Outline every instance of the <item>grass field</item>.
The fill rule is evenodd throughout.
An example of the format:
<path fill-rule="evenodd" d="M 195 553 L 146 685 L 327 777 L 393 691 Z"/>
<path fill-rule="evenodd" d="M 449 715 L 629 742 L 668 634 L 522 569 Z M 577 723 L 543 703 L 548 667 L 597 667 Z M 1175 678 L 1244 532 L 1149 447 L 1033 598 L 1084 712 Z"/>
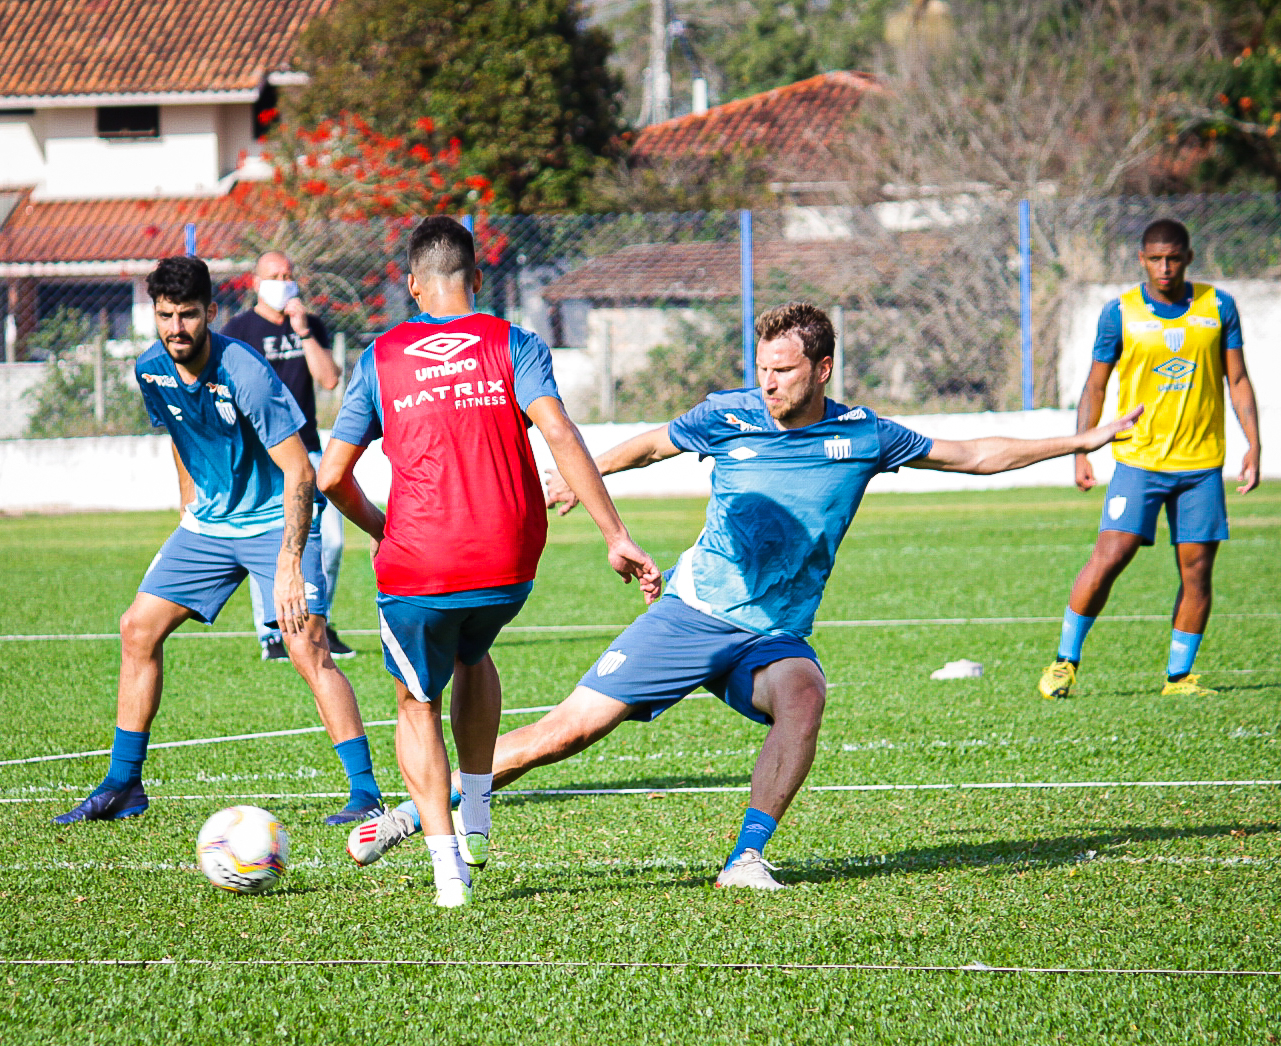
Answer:
<path fill-rule="evenodd" d="M 135 821 L 54 828 L 48 821 L 98 783 L 105 757 L 0 765 L 0 1042 L 691 1043 L 793 1042 L 1270 1043 L 1281 1037 L 1281 787 L 1281 640 L 1281 483 L 1231 502 L 1233 538 L 1218 558 L 1216 611 L 1197 668 L 1222 695 L 1203 703 L 1159 698 L 1175 572 L 1164 530 L 1124 577 L 1088 644 L 1078 696 L 1058 703 L 1034 696 L 1037 675 L 1052 654 L 1067 588 L 1089 551 L 1102 497 L 1063 490 L 868 497 L 845 543 L 822 611 L 814 641 L 832 685 L 816 766 L 768 851 L 790 889 L 770 896 L 710 888 L 736 831 L 762 730 L 703 695 L 647 725 L 628 724 L 584 755 L 530 775 L 495 804 L 497 854 L 479 882 L 475 907 L 450 913 L 433 907 L 429 857 L 417 839 L 365 871 L 344 856 L 345 832 L 321 826 L 346 785 L 323 733 L 154 750 L 146 767 L 152 810 Z M 134 514 L 0 519 L 0 633 L 10 636 L 110 634 L 174 517 Z M 119 644 L 109 639 L 0 640 L 0 761 L 104 748 L 110 741 Z M 166 699 L 152 736 L 155 743 L 315 726 L 311 697 L 289 668 L 259 663 L 255 641 L 189 626 L 167 645 Z M 555 520 L 537 588 L 516 625 L 623 625 L 641 609 L 636 591 L 612 580 L 589 520 Z M 194 870 L 193 838 L 208 813 L 240 800 L 270 807 L 291 831 L 294 858 L 284 888 L 260 898 L 219 893 Z M 588 630 L 508 633 L 495 648 L 509 710 L 548 705 L 567 693 L 613 633 Z M 394 705 L 375 635 L 371 570 L 352 533 L 334 620 L 362 655 L 347 664 L 368 721 L 390 719 Z M 666 567 L 699 531 L 700 503 L 624 502 L 634 533 Z M 386 791 L 400 791 L 389 726 L 370 726 L 376 769 Z M 931 683 L 929 671 L 962 656 L 985 664 L 983 679 Z M 248 600 L 241 590 L 212 630 L 249 630 Z M 637 794 L 547 795 L 551 789 L 641 789 Z M 897 790 L 834 790 L 830 787 L 901 785 Z"/>

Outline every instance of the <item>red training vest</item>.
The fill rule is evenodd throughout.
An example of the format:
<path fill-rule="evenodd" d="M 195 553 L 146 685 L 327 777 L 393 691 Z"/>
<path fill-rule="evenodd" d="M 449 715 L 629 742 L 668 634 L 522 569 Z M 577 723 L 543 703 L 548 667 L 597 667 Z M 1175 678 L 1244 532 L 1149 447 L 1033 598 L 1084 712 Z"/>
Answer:
<path fill-rule="evenodd" d="M 547 521 L 543 493 L 527 431 L 527 420 L 514 397 L 514 373 L 509 341 L 509 322 L 477 312 L 445 324 L 406 321 L 379 337 L 373 346 L 383 415 L 383 451 L 392 466 L 392 479 L 385 534 L 374 564 L 379 591 L 391 595 L 432 595 L 532 581 L 546 539 Z"/>

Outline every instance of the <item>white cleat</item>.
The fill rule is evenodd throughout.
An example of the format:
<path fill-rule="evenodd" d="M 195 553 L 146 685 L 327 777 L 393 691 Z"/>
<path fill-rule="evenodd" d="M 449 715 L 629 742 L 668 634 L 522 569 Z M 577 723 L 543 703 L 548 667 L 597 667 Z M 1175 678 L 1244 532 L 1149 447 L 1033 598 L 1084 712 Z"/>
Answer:
<path fill-rule="evenodd" d="M 773 878 L 769 872 L 778 870 L 775 866 L 765 860 L 759 851 L 748 848 L 728 866 L 720 872 L 715 883 L 715 887 L 744 887 L 771 891 L 785 889 L 784 885 Z"/>
<path fill-rule="evenodd" d="M 391 809 L 358 825 L 350 832 L 346 851 L 359 866 L 367 866 L 376 862 L 394 847 L 419 831 L 408 815 L 396 809 Z"/>
<path fill-rule="evenodd" d="M 465 832 L 460 811 L 454 810 L 451 815 L 461 857 L 465 864 L 475 872 L 484 868 L 489 854 L 489 838 L 485 833 L 475 832 L 469 834 Z"/>
<path fill-rule="evenodd" d="M 449 878 L 442 885 L 438 885 L 435 900 L 436 906 L 444 908 L 455 908 L 472 905 L 472 887 L 458 878 Z"/>

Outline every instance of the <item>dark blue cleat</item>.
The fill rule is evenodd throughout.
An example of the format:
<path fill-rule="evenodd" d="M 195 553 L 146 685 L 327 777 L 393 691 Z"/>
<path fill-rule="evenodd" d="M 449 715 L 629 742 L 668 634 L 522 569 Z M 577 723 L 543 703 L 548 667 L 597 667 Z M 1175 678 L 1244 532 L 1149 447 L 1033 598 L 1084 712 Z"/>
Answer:
<path fill-rule="evenodd" d="M 92 820 L 116 820 L 140 815 L 148 809 L 149 801 L 142 784 L 139 780 L 121 789 L 105 789 L 91 795 L 71 810 L 54 818 L 53 823 L 63 825 Z"/>
<path fill-rule="evenodd" d="M 325 818 L 324 824 L 328 826 L 335 826 L 364 821 L 383 813 L 382 797 L 373 797 L 366 795 L 351 797 L 346 807 L 339 812 Z"/>

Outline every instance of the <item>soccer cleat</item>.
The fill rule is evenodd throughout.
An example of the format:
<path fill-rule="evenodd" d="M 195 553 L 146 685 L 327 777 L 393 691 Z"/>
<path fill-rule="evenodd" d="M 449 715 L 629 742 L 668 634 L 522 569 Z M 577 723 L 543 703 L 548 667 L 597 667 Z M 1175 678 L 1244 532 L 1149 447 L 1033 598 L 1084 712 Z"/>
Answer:
<path fill-rule="evenodd" d="M 472 870 L 478 871 L 484 868 L 488 858 L 490 841 L 488 835 L 480 832 L 465 833 L 460 812 L 455 810 L 451 814 L 461 858 Z"/>
<path fill-rule="evenodd" d="M 472 887 L 460 879 L 450 878 L 437 887 L 435 903 L 438 907 L 447 908 L 456 908 L 471 905 L 473 897 Z"/>
<path fill-rule="evenodd" d="M 1050 699 L 1068 698 L 1076 679 L 1076 667 L 1071 661 L 1059 659 L 1045 668 L 1038 685 L 1038 691 L 1043 698 Z"/>
<path fill-rule="evenodd" d="M 363 867 L 375 863 L 394 847 L 419 831 L 409 816 L 400 810 L 392 809 L 381 813 L 352 829 L 348 839 L 347 852 L 357 864 Z"/>
<path fill-rule="evenodd" d="M 261 660 L 268 662 L 279 662 L 288 663 L 290 659 L 282 638 L 264 640 L 261 645 Z"/>
<path fill-rule="evenodd" d="M 337 826 L 365 820 L 377 816 L 383 812 L 382 801 L 380 797 L 370 797 L 366 795 L 350 798 L 347 805 L 340 811 L 325 818 L 324 824 L 328 826 Z"/>
<path fill-rule="evenodd" d="M 1167 681 L 1162 688 L 1161 696 L 1183 696 L 1201 698 L 1217 696 L 1219 691 L 1198 684 L 1199 675 L 1190 674 L 1177 681 Z"/>
<path fill-rule="evenodd" d="M 326 625 L 326 633 L 332 658 L 336 660 L 354 658 L 357 652 L 341 640 L 332 625 Z"/>
<path fill-rule="evenodd" d="M 778 870 L 775 866 L 765 860 L 760 852 L 752 848 L 748 848 L 720 872 L 715 883 L 715 887 L 745 887 L 771 891 L 785 889 L 784 885 L 773 878 L 769 872 Z"/>
<path fill-rule="evenodd" d="M 91 795 L 71 810 L 52 819 L 54 824 L 63 825 L 92 820 L 116 820 L 141 815 L 150 805 L 142 784 L 139 780 L 121 789 L 105 789 Z"/>

